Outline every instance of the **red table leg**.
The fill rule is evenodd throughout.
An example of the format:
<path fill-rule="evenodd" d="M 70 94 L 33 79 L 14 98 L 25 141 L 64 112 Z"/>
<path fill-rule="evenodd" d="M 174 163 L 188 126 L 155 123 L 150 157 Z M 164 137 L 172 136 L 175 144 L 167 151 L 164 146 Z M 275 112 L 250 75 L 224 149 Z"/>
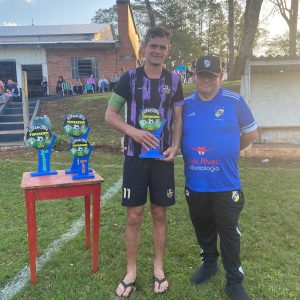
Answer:
<path fill-rule="evenodd" d="M 35 284 L 37 279 L 36 278 L 36 269 L 37 247 L 37 242 L 36 225 L 35 206 L 35 202 L 34 198 L 33 191 L 27 190 L 29 191 L 25 191 L 26 208 L 27 220 L 27 224 L 28 240 L 29 246 L 30 268 L 30 273 L 31 283 Z"/>
<path fill-rule="evenodd" d="M 86 245 L 86 249 L 90 248 L 90 195 L 86 196 L 85 197 L 85 235 Z"/>
<path fill-rule="evenodd" d="M 95 177 L 90 179 L 72 180 L 72 176 L 65 174 L 65 170 L 58 170 L 58 174 L 54 176 L 50 176 L 32 177 L 30 172 L 24 172 L 21 185 L 25 193 L 25 201 L 26 211 L 29 252 L 30 280 L 33 285 L 37 282 L 37 257 L 38 253 L 37 240 L 36 209 L 36 201 L 43 201 L 53 199 L 80 197 L 84 197 L 85 221 L 85 228 L 86 248 L 91 248 L 91 229 L 92 231 L 92 271 L 96 272 L 98 268 L 99 236 L 100 220 L 100 201 L 101 183 L 104 179 L 94 171 Z M 91 201 L 93 201 L 92 224 L 92 230 L 91 227 Z"/>
<path fill-rule="evenodd" d="M 95 185 L 93 191 L 93 221 L 92 219 L 93 225 L 93 232 L 92 257 L 92 271 L 97 273 L 98 269 L 98 255 L 99 245 L 100 215 L 100 200 L 101 186 L 99 185 Z"/>

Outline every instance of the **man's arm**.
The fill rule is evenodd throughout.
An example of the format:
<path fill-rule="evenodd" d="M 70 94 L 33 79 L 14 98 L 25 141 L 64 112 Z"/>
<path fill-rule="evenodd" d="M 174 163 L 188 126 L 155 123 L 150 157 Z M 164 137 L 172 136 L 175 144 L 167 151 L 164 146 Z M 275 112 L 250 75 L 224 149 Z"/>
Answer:
<path fill-rule="evenodd" d="M 252 143 L 255 139 L 257 134 L 257 130 L 255 130 L 250 132 L 244 133 L 240 136 L 240 150 L 242 150 L 244 149 Z"/>
<path fill-rule="evenodd" d="M 111 125 L 113 127 L 119 131 L 129 136 L 139 143 L 145 148 L 149 151 L 149 148 L 155 149 L 158 145 L 158 139 L 153 135 L 149 132 L 144 130 L 138 129 L 126 123 L 121 117 L 119 113 L 120 109 L 115 107 L 111 105 L 108 105 L 105 116 L 105 121 Z"/>
<path fill-rule="evenodd" d="M 163 159 L 161 160 L 168 161 L 172 161 L 176 155 L 180 147 L 181 138 L 182 134 L 182 112 L 183 106 L 174 106 L 173 109 L 173 113 L 174 121 L 172 129 L 172 144 L 163 154 L 167 157 Z"/>

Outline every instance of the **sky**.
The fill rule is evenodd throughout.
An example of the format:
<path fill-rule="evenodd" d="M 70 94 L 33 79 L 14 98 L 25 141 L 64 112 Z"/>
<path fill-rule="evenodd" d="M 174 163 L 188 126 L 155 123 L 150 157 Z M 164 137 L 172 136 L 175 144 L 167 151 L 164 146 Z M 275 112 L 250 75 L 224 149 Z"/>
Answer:
<path fill-rule="evenodd" d="M 88 24 L 99 8 L 108 8 L 115 4 L 115 0 L 45 0 L 0 0 L 0 25 L 31 25 L 33 20 L 34 25 L 75 24 Z M 271 7 L 267 0 L 263 2 L 260 18 L 265 20 L 265 26 L 271 33 L 271 37 L 288 31 L 287 24 L 281 16 L 270 16 L 268 12 Z M 298 28 L 300 28 L 300 20 L 298 23 Z"/>
<path fill-rule="evenodd" d="M 37 0 L 0 0 L 0 25 L 32 25 L 32 18 L 35 25 L 86 24 L 91 23 L 91 20 L 95 13 L 99 8 L 108 8 L 115 4 L 116 0 Z"/>

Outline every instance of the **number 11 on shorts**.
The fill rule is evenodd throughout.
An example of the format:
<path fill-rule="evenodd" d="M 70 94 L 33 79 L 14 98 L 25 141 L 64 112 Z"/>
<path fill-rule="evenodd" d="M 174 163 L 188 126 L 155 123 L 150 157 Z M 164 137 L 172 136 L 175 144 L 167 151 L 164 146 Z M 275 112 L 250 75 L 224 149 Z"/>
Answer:
<path fill-rule="evenodd" d="M 131 190 L 128 188 L 123 188 L 123 198 L 126 199 L 130 199 L 130 194 Z"/>

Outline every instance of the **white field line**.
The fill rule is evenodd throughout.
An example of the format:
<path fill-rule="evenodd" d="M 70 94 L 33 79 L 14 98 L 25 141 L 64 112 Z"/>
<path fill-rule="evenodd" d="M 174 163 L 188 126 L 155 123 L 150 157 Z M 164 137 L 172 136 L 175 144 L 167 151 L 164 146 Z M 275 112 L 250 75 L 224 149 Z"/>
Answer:
<path fill-rule="evenodd" d="M 51 243 L 46 250 L 45 253 L 37 258 L 37 272 L 39 272 L 51 258 L 52 256 L 60 250 L 60 248 L 73 239 L 81 232 L 84 227 L 84 216 L 82 216 L 73 223 L 67 232 L 62 235 L 56 240 Z M 0 300 L 8 300 L 17 294 L 20 290 L 26 286 L 30 279 L 30 274 L 29 267 L 27 264 L 12 280 L 12 281 L 6 284 L 3 289 L 0 290 Z M 112 187 L 107 190 L 103 196 L 101 196 L 101 206 L 103 207 L 107 201 L 111 199 L 120 189 L 122 184 L 122 178 L 120 178 Z"/>
<path fill-rule="evenodd" d="M 104 168 L 123 168 L 123 162 L 118 163 L 120 164 L 96 164 L 92 163 L 91 165 L 93 165 L 90 167 Z M 37 164 L 37 161 L 24 161 L 8 159 L 5 159 L 4 162 L 13 163 L 20 163 L 33 164 Z M 66 168 L 66 167 L 71 166 L 71 161 L 68 165 L 68 163 L 58 162 L 51 162 L 51 165 L 62 166 Z M 176 168 L 180 167 L 179 166 L 175 164 L 174 167 Z M 179 156 L 177 156 L 180 158 L 183 158 Z"/>
<path fill-rule="evenodd" d="M 119 164 L 100 164 L 102 165 L 92 163 L 92 166 L 94 166 L 98 168 L 123 168 L 123 164 L 122 162 Z M 14 163 L 20 163 L 33 164 L 37 164 L 37 161 L 24 161 L 9 159 L 7 159 L 3 161 L 5 162 Z M 64 166 L 71 166 L 71 160 L 70 163 L 56 162 L 51 162 L 51 165 Z"/>

